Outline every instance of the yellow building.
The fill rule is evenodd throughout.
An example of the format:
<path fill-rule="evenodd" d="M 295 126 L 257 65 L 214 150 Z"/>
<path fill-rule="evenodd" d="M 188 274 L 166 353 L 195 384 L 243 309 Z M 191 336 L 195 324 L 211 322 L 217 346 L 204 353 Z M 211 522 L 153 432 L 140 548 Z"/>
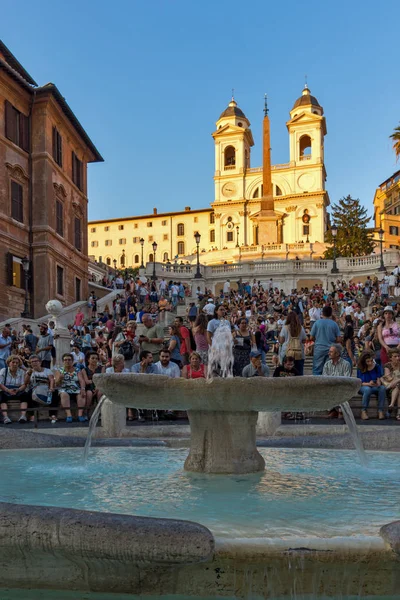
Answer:
<path fill-rule="evenodd" d="M 193 211 L 188 207 L 182 212 L 157 214 L 157 209 L 150 215 L 89 222 L 89 254 L 113 266 L 114 259 L 120 266 L 122 260 L 126 266 L 139 266 L 141 262 L 141 239 L 143 239 L 144 264 L 153 259 L 152 243 L 157 242 L 156 261 L 163 261 L 175 258 L 193 261 L 196 248 L 194 233 L 198 230 L 201 234 L 202 262 L 206 264 L 235 260 L 247 251 L 256 256 L 273 249 L 282 254 L 287 252 L 287 245 L 294 245 L 296 252 L 320 254 L 324 249 L 324 240 L 327 224 L 328 193 L 325 189 L 326 173 L 324 162 L 324 138 L 327 132 L 323 109 L 306 85 L 301 95 L 293 105 L 287 125 L 289 137 L 289 163 L 267 166 L 271 171 L 274 217 L 276 221 L 276 236 L 264 245 L 259 245 L 259 227 L 258 216 L 262 208 L 264 167 L 251 167 L 251 149 L 254 143 L 249 120 L 233 98 L 216 123 L 216 128 L 212 135 L 215 147 L 215 193 L 211 208 Z M 264 134 L 264 145 L 269 143 L 269 128 L 267 142 Z"/>
<path fill-rule="evenodd" d="M 383 244 L 385 249 L 400 249 L 400 169 L 386 180 L 377 188 L 374 198 L 374 213 L 375 227 L 378 229 L 382 228 L 384 232 L 383 239 Z"/>

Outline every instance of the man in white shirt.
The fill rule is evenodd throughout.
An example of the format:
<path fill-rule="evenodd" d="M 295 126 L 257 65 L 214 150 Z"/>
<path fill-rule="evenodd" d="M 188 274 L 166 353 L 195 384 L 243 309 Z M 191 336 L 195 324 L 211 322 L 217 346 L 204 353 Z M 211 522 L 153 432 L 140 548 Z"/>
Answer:
<path fill-rule="evenodd" d="M 170 351 L 166 349 L 162 349 L 160 353 L 160 360 L 154 364 L 154 374 L 165 375 L 172 378 L 180 378 L 180 370 L 177 364 L 170 361 Z"/>
<path fill-rule="evenodd" d="M 225 297 L 228 297 L 230 293 L 230 281 L 231 280 L 227 279 L 223 286 L 223 292 Z"/>
<path fill-rule="evenodd" d="M 11 352 L 12 342 L 11 334 L 11 330 L 7 325 L 3 329 L 2 335 L 0 335 L 0 369 L 6 367 L 6 359 L 10 356 Z"/>
<path fill-rule="evenodd" d="M 203 311 L 208 317 L 212 317 L 214 315 L 215 309 L 216 308 L 212 298 L 209 298 L 207 301 L 206 305 L 204 306 Z"/>
<path fill-rule="evenodd" d="M 318 305 L 316 301 L 315 302 L 314 300 L 313 305 L 309 310 L 310 326 L 311 329 L 315 322 L 321 318 L 321 310 L 318 306 Z"/>
<path fill-rule="evenodd" d="M 166 294 L 167 284 L 164 278 L 160 281 L 159 287 L 160 293 L 160 295 L 165 297 Z"/>
<path fill-rule="evenodd" d="M 388 285 L 389 283 L 389 295 L 390 297 L 394 297 L 394 289 L 396 285 L 396 282 L 397 278 L 394 274 L 394 272 L 392 272 L 389 276 Z"/>

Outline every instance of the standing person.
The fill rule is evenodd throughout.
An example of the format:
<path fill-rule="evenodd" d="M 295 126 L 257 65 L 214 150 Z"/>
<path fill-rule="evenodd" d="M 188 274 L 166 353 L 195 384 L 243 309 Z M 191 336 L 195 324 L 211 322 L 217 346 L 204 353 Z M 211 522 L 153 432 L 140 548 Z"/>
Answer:
<path fill-rule="evenodd" d="M 242 376 L 243 369 L 250 363 L 250 354 L 252 345 L 255 345 L 255 339 L 249 327 L 247 319 L 242 317 L 239 322 L 238 329 L 233 332 L 233 340 L 234 344 L 233 351 L 234 362 L 233 367 L 233 374 L 236 378 Z"/>
<path fill-rule="evenodd" d="M 400 329 L 394 318 L 394 312 L 392 307 L 388 306 L 384 308 L 383 316 L 384 322 L 379 324 L 377 330 L 378 339 L 381 345 L 380 357 L 383 368 L 389 360 L 388 354 L 391 349 L 400 348 Z"/>
<path fill-rule="evenodd" d="M 315 322 L 311 331 L 311 339 L 315 341 L 314 347 L 313 366 L 313 375 L 321 375 L 323 370 L 324 365 L 328 358 L 329 349 L 333 343 L 339 343 L 341 333 L 337 323 L 332 320 L 332 306 L 324 306 L 323 309 L 321 319 Z"/>
<path fill-rule="evenodd" d="M 224 284 L 223 287 L 223 294 L 225 298 L 227 298 L 229 297 L 231 288 L 230 281 L 231 280 L 227 279 Z"/>
<path fill-rule="evenodd" d="M 7 324 L 3 329 L 2 335 L 0 337 L 0 369 L 5 368 L 6 366 L 6 362 L 11 353 L 12 344 L 11 329 Z"/>
<path fill-rule="evenodd" d="M 350 376 L 353 366 L 355 367 L 357 363 L 355 355 L 356 351 L 356 347 L 354 337 L 354 329 L 352 325 L 348 324 L 345 327 L 343 335 L 343 342 L 344 350 L 343 348 L 342 358 L 348 362 L 350 366 Z"/>
<path fill-rule="evenodd" d="M 193 334 L 196 346 L 196 351 L 199 355 L 203 364 L 208 365 L 208 353 L 209 345 L 207 335 L 207 319 L 206 314 L 200 313 L 196 319 L 193 329 Z"/>
<path fill-rule="evenodd" d="M 164 329 L 162 325 L 154 323 L 150 314 L 145 313 L 142 318 L 142 322 L 145 328 L 144 335 L 140 335 L 139 339 L 141 350 L 146 350 L 151 351 L 155 362 L 159 360 L 160 352 L 163 347 L 164 337 Z"/>
<path fill-rule="evenodd" d="M 213 336 L 217 328 L 223 323 L 228 323 L 225 317 L 226 313 L 225 307 L 223 305 L 219 305 L 215 310 L 213 319 L 208 322 L 207 329 L 207 338 L 209 346 L 211 346 Z"/>
<path fill-rule="evenodd" d="M 287 317 L 285 324 L 280 332 L 279 341 L 281 344 L 281 359 L 282 363 L 285 356 L 291 356 L 294 361 L 294 367 L 298 374 L 302 376 L 304 373 L 304 361 L 305 357 L 304 350 L 304 343 L 307 337 L 303 327 L 300 322 L 299 317 L 296 312 L 290 312 Z"/>
<path fill-rule="evenodd" d="M 25 382 L 25 371 L 21 368 L 23 363 L 21 358 L 16 355 L 10 355 L 6 361 L 6 366 L 0 370 L 1 407 L 3 418 L 3 424 L 9 424 L 12 422 L 8 415 L 8 406 L 7 404 L 10 399 L 16 398 L 20 400 L 20 406 L 21 414 L 18 422 L 23 423 L 27 422 L 26 412 L 28 405 L 28 395 L 26 390 L 27 386 Z"/>
<path fill-rule="evenodd" d="M 47 323 L 40 323 L 39 328 L 40 335 L 36 348 L 36 353 L 39 357 L 41 361 L 42 367 L 50 369 L 52 357 L 53 339 L 52 335 L 49 332 Z"/>
<path fill-rule="evenodd" d="M 75 328 L 79 331 L 81 331 L 84 319 L 84 314 L 81 308 L 79 308 L 75 316 L 74 323 L 74 328 Z"/>
<path fill-rule="evenodd" d="M 187 313 L 188 319 L 190 323 L 194 323 L 196 319 L 198 314 L 198 310 L 194 302 L 191 302 L 189 305 L 188 311 Z"/>
<path fill-rule="evenodd" d="M 308 310 L 310 321 L 310 328 L 312 328 L 315 322 L 319 320 L 321 317 L 321 310 L 318 305 L 318 302 L 314 299 L 312 307 Z"/>
<path fill-rule="evenodd" d="M 214 315 L 216 310 L 216 306 L 212 298 L 208 298 L 207 302 L 203 308 L 203 312 L 205 313 L 208 318 L 208 322 L 212 319 Z"/>
<path fill-rule="evenodd" d="M 362 403 L 361 420 L 369 420 L 368 411 L 370 398 L 372 394 L 376 394 L 378 399 L 378 417 L 381 421 L 385 419 L 384 407 L 386 398 L 386 390 L 384 385 L 382 385 L 381 378 L 383 374 L 382 369 L 375 361 L 372 355 L 368 353 L 364 353 L 359 359 L 357 376 L 362 382 L 359 392 L 362 396 Z"/>
<path fill-rule="evenodd" d="M 176 363 L 180 369 L 183 365 L 183 357 L 181 351 L 182 345 L 182 340 L 181 335 L 179 329 L 177 325 L 173 325 L 169 327 L 169 331 L 170 339 L 168 349 L 170 353 L 170 361 Z"/>
<path fill-rule="evenodd" d="M 188 328 L 184 326 L 182 317 L 176 317 L 174 324 L 178 329 L 181 340 L 181 344 L 180 353 L 182 357 L 183 364 L 188 364 L 190 355 L 192 351 L 191 344 L 190 334 Z"/>

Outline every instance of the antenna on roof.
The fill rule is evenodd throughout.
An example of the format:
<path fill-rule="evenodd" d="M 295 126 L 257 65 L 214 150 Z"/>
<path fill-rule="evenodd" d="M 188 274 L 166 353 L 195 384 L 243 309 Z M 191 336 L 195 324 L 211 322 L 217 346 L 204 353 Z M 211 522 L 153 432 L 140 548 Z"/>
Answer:
<path fill-rule="evenodd" d="M 231 101 L 234 101 L 234 88 L 232 88 L 232 97 Z"/>
<path fill-rule="evenodd" d="M 308 89 L 307 78 L 307 73 L 305 76 L 305 83 L 304 88 L 307 89 Z"/>

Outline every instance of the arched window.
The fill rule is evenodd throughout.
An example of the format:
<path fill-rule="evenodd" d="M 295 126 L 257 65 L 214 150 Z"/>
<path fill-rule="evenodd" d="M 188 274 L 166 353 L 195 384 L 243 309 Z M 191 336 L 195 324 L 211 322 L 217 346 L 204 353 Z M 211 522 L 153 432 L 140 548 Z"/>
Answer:
<path fill-rule="evenodd" d="M 150 253 L 149 256 L 148 262 L 153 262 L 153 253 Z"/>
<path fill-rule="evenodd" d="M 108 257 L 106 259 L 106 263 L 109 267 L 111 264 L 111 259 L 112 258 Z"/>
<path fill-rule="evenodd" d="M 276 196 L 280 196 L 282 195 L 282 191 L 280 187 L 277 184 L 276 187 Z"/>
<path fill-rule="evenodd" d="M 210 243 L 214 243 L 215 241 L 215 230 L 213 229 L 211 230 L 210 231 Z"/>
<path fill-rule="evenodd" d="M 183 223 L 179 223 L 177 226 L 177 235 L 179 236 L 183 236 L 184 234 L 184 225 Z"/>
<path fill-rule="evenodd" d="M 177 245 L 177 251 L 178 255 L 184 255 L 185 253 L 185 243 L 183 241 L 179 241 Z"/>
<path fill-rule="evenodd" d="M 137 254 L 135 255 L 134 256 L 134 263 L 137 264 L 139 263 L 139 255 Z"/>
<path fill-rule="evenodd" d="M 168 261 L 168 252 L 164 252 L 163 257 L 163 261 L 166 262 Z"/>
<path fill-rule="evenodd" d="M 259 196 L 259 188 L 257 187 L 253 194 L 253 198 L 258 198 Z"/>
<path fill-rule="evenodd" d="M 235 148 L 232 146 L 227 146 L 224 152 L 224 164 L 225 168 L 235 167 L 236 160 L 235 153 L 236 155 Z"/>
<path fill-rule="evenodd" d="M 308 135 L 304 135 L 300 138 L 299 143 L 299 152 L 300 160 L 306 160 L 311 157 L 311 137 Z"/>

